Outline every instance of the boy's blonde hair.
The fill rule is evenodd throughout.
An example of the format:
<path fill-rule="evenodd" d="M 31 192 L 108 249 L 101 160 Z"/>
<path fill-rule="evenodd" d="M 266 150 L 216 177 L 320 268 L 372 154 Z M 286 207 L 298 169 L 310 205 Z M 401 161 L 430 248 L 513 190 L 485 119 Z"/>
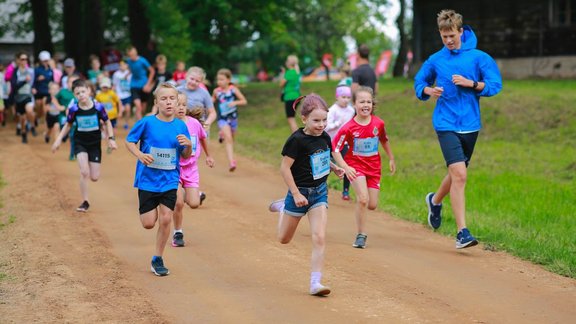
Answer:
<path fill-rule="evenodd" d="M 192 74 L 196 74 L 200 76 L 201 76 L 202 80 L 204 80 L 206 76 L 206 75 L 205 71 L 202 68 L 195 66 L 188 68 L 186 75 L 187 77 Z"/>
<path fill-rule="evenodd" d="M 155 102 L 157 100 L 157 96 L 160 90 L 165 89 L 170 89 L 174 90 L 177 95 L 180 93 L 177 89 L 172 83 L 168 82 L 162 82 L 164 83 L 160 83 L 154 91 L 153 93 Z"/>
<path fill-rule="evenodd" d="M 161 54 L 159 54 L 156 58 L 155 62 L 158 64 L 159 63 L 166 63 L 167 61 L 167 59 L 165 55 Z"/>
<path fill-rule="evenodd" d="M 440 31 L 448 31 L 455 30 L 459 31 L 463 25 L 463 19 L 461 15 L 453 10 L 449 9 L 445 9 L 438 13 L 437 19 L 438 27 Z"/>

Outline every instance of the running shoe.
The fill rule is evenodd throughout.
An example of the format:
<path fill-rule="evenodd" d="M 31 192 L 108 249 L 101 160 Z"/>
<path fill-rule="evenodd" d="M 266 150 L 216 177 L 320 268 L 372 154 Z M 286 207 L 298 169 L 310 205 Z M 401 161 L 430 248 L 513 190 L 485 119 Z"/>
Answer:
<path fill-rule="evenodd" d="M 199 203 L 201 206 L 203 202 L 206 198 L 206 194 L 204 192 L 200 192 L 200 203 Z"/>
<path fill-rule="evenodd" d="M 157 276 L 165 276 L 169 274 L 169 271 L 164 265 L 162 257 L 156 257 L 154 261 L 154 258 L 151 263 L 151 271 Z"/>
<path fill-rule="evenodd" d="M 348 190 L 344 190 L 342 193 L 342 200 L 349 201 L 350 199 L 349 192 Z"/>
<path fill-rule="evenodd" d="M 20 136 L 21 134 L 21 129 L 19 123 L 16 129 L 16 136 Z"/>
<path fill-rule="evenodd" d="M 310 295 L 315 296 L 326 296 L 330 294 L 331 290 L 330 288 L 321 284 L 319 284 L 312 287 L 310 289 Z"/>
<path fill-rule="evenodd" d="M 50 141 L 50 137 L 47 135 L 46 134 L 44 138 L 45 142 L 45 143 L 49 143 Z"/>
<path fill-rule="evenodd" d="M 128 130 L 129 126 L 128 124 L 124 124 L 123 126 L 124 130 Z"/>
<path fill-rule="evenodd" d="M 22 136 L 22 143 L 26 143 L 24 144 L 28 143 L 27 138 L 27 133 L 22 133 L 21 138 Z"/>
<path fill-rule="evenodd" d="M 457 249 L 461 249 L 470 247 L 474 246 L 478 244 L 478 241 L 472 236 L 467 228 L 463 228 L 462 230 L 458 232 L 456 239 L 456 247 Z"/>
<path fill-rule="evenodd" d="M 359 233 L 358 235 L 357 233 L 356 239 L 353 245 L 351 245 L 355 248 L 359 248 L 364 249 L 366 246 L 367 235 L 365 234 Z"/>
<path fill-rule="evenodd" d="M 32 136 L 36 137 L 37 135 L 36 129 L 35 127 L 31 127 L 30 129 Z"/>
<path fill-rule="evenodd" d="M 229 171 L 231 172 L 235 171 L 236 167 L 237 167 L 236 162 L 234 159 L 230 164 Z"/>
<path fill-rule="evenodd" d="M 442 208 L 442 204 L 438 205 L 433 204 L 432 200 L 435 193 L 431 192 L 426 197 L 426 203 L 428 207 L 428 222 L 430 226 L 434 229 L 438 229 L 441 225 L 442 221 L 442 214 L 441 216 Z"/>
<path fill-rule="evenodd" d="M 182 247 L 186 244 L 185 243 L 183 238 L 184 236 L 182 232 L 175 232 L 173 236 L 172 246 L 175 247 Z"/>
<path fill-rule="evenodd" d="M 218 142 L 221 143 L 223 143 L 224 139 L 223 138 L 221 130 L 218 134 L 219 136 Z"/>
<path fill-rule="evenodd" d="M 283 210 L 284 208 L 284 199 L 279 199 L 270 203 L 268 208 L 270 212 L 279 212 Z"/>
<path fill-rule="evenodd" d="M 83 203 L 78 207 L 77 207 L 76 211 L 79 212 L 86 212 L 89 208 L 90 205 L 89 205 L 88 201 L 83 201 Z"/>

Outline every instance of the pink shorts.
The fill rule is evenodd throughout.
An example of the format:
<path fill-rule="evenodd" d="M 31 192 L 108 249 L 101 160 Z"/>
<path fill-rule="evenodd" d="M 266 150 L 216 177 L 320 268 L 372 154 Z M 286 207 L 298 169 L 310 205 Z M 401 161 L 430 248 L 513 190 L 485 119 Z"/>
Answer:
<path fill-rule="evenodd" d="M 199 176 L 198 167 L 196 164 L 192 164 L 194 165 L 180 166 L 180 178 L 179 183 L 181 184 L 183 188 L 199 188 Z"/>

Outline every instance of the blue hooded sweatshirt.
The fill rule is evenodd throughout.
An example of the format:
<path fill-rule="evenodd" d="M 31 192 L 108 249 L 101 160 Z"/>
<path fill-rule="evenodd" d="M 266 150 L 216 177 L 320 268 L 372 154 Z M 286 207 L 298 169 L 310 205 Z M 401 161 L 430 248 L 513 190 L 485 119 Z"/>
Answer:
<path fill-rule="evenodd" d="M 502 88 L 502 79 L 498 68 L 494 60 L 486 52 L 476 49 L 477 39 L 470 26 L 464 26 L 461 38 L 461 49 L 449 50 L 445 46 L 426 60 L 415 78 L 414 88 L 418 99 L 425 101 L 431 97 L 424 93 L 424 88 L 433 86 L 435 81 L 437 87 L 443 87 L 444 91 L 437 101 L 432 120 L 433 126 L 436 131 L 444 131 L 467 132 L 479 131 L 482 127 L 481 122 L 479 100 L 481 96 L 489 97 L 498 94 Z M 474 81 L 486 83 L 482 92 L 471 88 L 458 86 L 452 82 L 452 78 L 455 74 Z"/>

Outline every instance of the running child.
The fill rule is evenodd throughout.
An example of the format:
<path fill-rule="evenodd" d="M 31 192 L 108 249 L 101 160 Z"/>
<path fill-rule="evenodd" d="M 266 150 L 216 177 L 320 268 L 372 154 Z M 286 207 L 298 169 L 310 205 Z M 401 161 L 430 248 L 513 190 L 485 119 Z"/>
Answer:
<path fill-rule="evenodd" d="M 178 92 L 174 86 L 168 83 L 164 83 L 159 85 L 154 94 L 154 103 L 159 109 L 158 114 L 144 117 L 133 126 L 126 138 L 126 148 L 138 159 L 135 176 L 134 187 L 138 188 L 140 222 L 145 229 L 152 229 L 158 220 L 158 229 L 156 237 L 155 252 L 151 262 L 151 271 L 158 276 L 164 276 L 169 274 L 169 270 L 165 267 L 162 256 L 170 234 L 170 227 L 177 198 L 177 192 L 180 176 L 179 157 L 188 158 L 192 152 L 192 146 L 189 133 L 185 123 L 174 117 L 178 103 Z"/>
<path fill-rule="evenodd" d="M 295 106 L 302 100 L 301 116 L 304 126 L 293 133 L 286 142 L 282 151 L 281 173 L 284 180 L 289 189 L 284 200 L 275 201 L 269 206 L 270 211 L 279 211 L 278 236 L 280 243 L 286 244 L 291 241 L 302 217 L 307 214 L 312 234 L 312 250 L 310 287 L 309 294 L 317 296 L 325 296 L 331 292 L 330 288 L 325 286 L 321 283 L 325 246 L 325 236 L 327 220 L 328 191 L 326 182 L 331 169 L 340 177 L 345 173 L 343 169 L 333 164 L 330 160 L 330 154 L 332 147 L 329 135 L 325 131 L 327 120 L 328 107 L 324 100 L 315 93 L 299 98 L 295 101 Z"/>
<path fill-rule="evenodd" d="M 338 86 L 336 89 L 336 102 L 329 108 L 326 131 L 333 140 L 339 129 L 354 117 L 355 113 L 354 108 L 350 105 L 351 93 L 350 87 L 346 86 Z M 343 186 L 342 199 L 347 201 L 350 200 L 349 192 L 350 182 L 348 178 L 344 175 L 343 180 Z M 345 144 L 341 153 L 344 157 L 348 149 L 348 145 Z"/>
<path fill-rule="evenodd" d="M 355 191 L 357 200 L 355 213 L 357 229 L 357 235 L 353 247 L 365 249 L 367 237 L 365 229 L 367 209 L 372 210 L 376 209 L 379 195 L 381 172 L 381 159 L 378 149 L 378 143 L 381 144 L 389 159 L 389 169 L 392 175 L 396 172 L 396 167 L 393 154 L 386 133 L 384 121 L 374 115 L 374 99 L 373 90 L 369 87 L 359 86 L 352 96 L 353 103 L 356 110 L 356 116 L 340 129 L 333 140 L 334 149 L 333 156 L 338 165 L 343 167 Z M 341 153 L 346 143 L 352 149 L 343 158 Z"/>
<path fill-rule="evenodd" d="M 202 121 L 205 129 L 209 136 L 210 125 L 216 120 L 217 116 L 216 110 L 215 110 L 212 99 L 208 91 L 202 87 L 205 77 L 205 73 L 203 69 L 195 66 L 189 68 L 186 75 L 186 83 L 178 86 L 179 92 L 184 93 L 187 97 L 187 109 L 190 110 L 196 107 L 202 107 L 204 111 L 201 121 Z"/>
<path fill-rule="evenodd" d="M 202 108 L 195 108 L 191 110 L 187 110 L 187 99 L 185 95 L 181 93 L 178 96 L 178 107 L 176 113 L 176 117 L 186 123 L 190 135 L 192 146 L 192 152 L 190 157 L 186 158 L 180 158 L 180 176 L 177 199 L 173 217 L 174 227 L 172 246 L 177 247 L 181 247 L 185 245 L 182 226 L 184 202 L 194 209 L 199 207 L 203 194 L 199 190 L 199 173 L 197 161 L 200 156 L 203 148 L 206 156 L 206 163 L 211 169 L 214 165 L 214 161 L 208 151 L 207 144 L 206 133 L 200 121 L 203 112 Z"/>
<path fill-rule="evenodd" d="M 89 82 L 82 80 L 77 80 L 72 83 L 72 90 L 77 101 L 68 111 L 67 122 L 62 129 L 52 146 L 53 153 L 58 149 L 62 142 L 63 137 L 67 135 L 73 123 L 77 124 L 75 136 L 70 140 L 74 142 L 74 151 L 80 170 L 80 189 L 83 200 L 82 204 L 76 209 L 79 212 L 86 212 L 89 208 L 88 189 L 87 185 L 89 179 L 95 182 L 99 179 L 100 174 L 101 154 L 101 140 L 100 121 L 104 122 L 107 128 L 108 140 L 108 149 L 117 149 L 112 126 L 105 109 L 103 105 L 92 100 Z"/>
<path fill-rule="evenodd" d="M 122 112 L 123 107 L 121 102 L 117 94 L 112 90 L 112 86 L 111 81 L 108 77 L 103 77 L 100 82 L 100 90 L 94 99 L 99 102 L 103 104 L 110 120 L 113 128 L 115 128 L 117 121 L 117 117 L 122 115 L 123 111 Z"/>
<path fill-rule="evenodd" d="M 49 94 L 50 96 L 47 102 L 45 114 L 46 119 L 47 129 L 45 133 L 45 142 L 49 144 L 51 135 L 55 132 L 57 135 L 60 131 L 60 124 L 63 115 L 64 117 L 66 108 L 57 101 L 57 96 L 60 91 L 60 87 L 58 83 L 54 81 L 49 83 Z"/>
<path fill-rule="evenodd" d="M 131 73 L 129 69 L 128 64 L 122 59 L 119 64 L 119 70 L 115 71 L 112 78 L 112 81 L 114 89 L 121 101 L 123 108 L 119 109 L 124 113 L 120 113 L 120 117 L 124 116 L 124 123 L 123 128 L 127 130 L 129 126 L 128 122 L 131 116 L 131 101 L 132 101 L 130 89 L 131 77 Z"/>
<path fill-rule="evenodd" d="M 179 85 L 184 83 L 186 79 L 186 77 L 185 62 L 181 61 L 177 61 L 176 66 L 176 68 L 172 75 L 172 78 L 175 83 Z"/>
<path fill-rule="evenodd" d="M 234 151 L 233 147 L 234 143 L 234 138 L 237 130 L 238 122 L 238 115 L 237 106 L 247 104 L 247 100 L 238 88 L 231 83 L 232 74 L 229 69 L 220 69 L 217 73 L 217 83 L 218 87 L 213 91 L 212 99 L 217 107 L 218 119 L 218 126 L 220 131 L 220 135 L 224 142 L 229 164 L 229 171 L 232 172 L 236 169 L 236 162 L 234 158 Z"/>

